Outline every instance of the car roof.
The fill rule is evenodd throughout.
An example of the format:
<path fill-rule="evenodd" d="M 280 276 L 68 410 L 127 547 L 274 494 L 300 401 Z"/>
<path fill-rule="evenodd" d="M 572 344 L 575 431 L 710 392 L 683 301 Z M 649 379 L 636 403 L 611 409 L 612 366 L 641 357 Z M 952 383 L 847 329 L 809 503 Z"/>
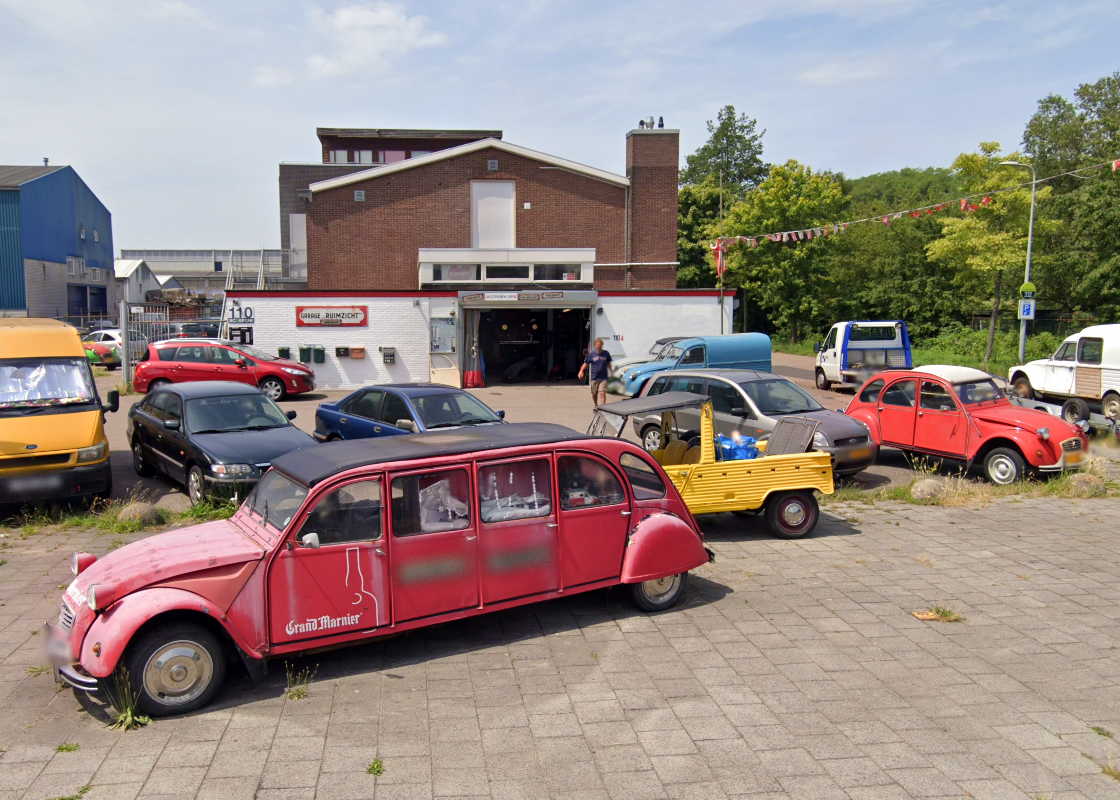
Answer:
<path fill-rule="evenodd" d="M 152 342 L 152 346 L 180 345 L 199 344 L 215 344 L 229 346 L 236 346 L 232 340 L 210 337 L 178 337 Z"/>
<path fill-rule="evenodd" d="M 978 369 L 949 365 L 929 365 L 913 369 L 913 372 L 932 375 L 954 384 L 985 380 L 990 379 L 991 375 Z"/>
<path fill-rule="evenodd" d="M 774 379 L 788 380 L 783 376 L 772 373 L 741 369 L 698 369 L 692 370 L 678 369 L 676 370 L 665 370 L 664 375 L 681 376 L 691 376 L 714 377 L 722 378 L 736 383 Z M 661 377 L 660 373 L 655 377 Z"/>
<path fill-rule="evenodd" d="M 365 389 L 391 389 L 399 392 L 408 397 L 418 397 L 439 394 L 455 393 L 460 394 L 469 394 L 458 388 L 442 384 L 426 383 L 391 383 L 389 384 L 378 384 L 362 388 Z"/>
<path fill-rule="evenodd" d="M 173 384 L 165 384 L 151 391 L 156 392 L 170 392 L 178 395 L 186 399 L 233 395 L 247 395 L 260 394 L 260 390 L 256 387 L 241 383 L 229 381 L 196 381 L 192 382 Z"/>
<path fill-rule="evenodd" d="M 686 408 L 698 408 L 712 401 L 705 395 L 691 393 L 680 391 L 671 391 L 649 396 L 647 396 L 600 405 L 596 410 L 602 413 L 607 413 L 622 416 L 642 415 L 655 412 Z"/>
<path fill-rule="evenodd" d="M 463 454 L 508 448 L 575 441 L 594 438 L 560 425 L 541 423 L 512 423 L 505 425 L 463 429 L 445 432 L 420 433 L 371 439 L 331 442 L 297 452 L 293 451 L 273 460 L 273 467 L 309 487 L 344 470 L 377 464 L 415 459 Z"/>

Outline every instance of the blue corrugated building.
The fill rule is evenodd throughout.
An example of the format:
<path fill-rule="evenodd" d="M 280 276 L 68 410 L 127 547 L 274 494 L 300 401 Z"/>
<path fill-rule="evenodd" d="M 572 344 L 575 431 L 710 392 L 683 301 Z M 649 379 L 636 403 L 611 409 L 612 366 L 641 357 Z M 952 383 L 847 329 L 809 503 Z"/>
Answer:
<path fill-rule="evenodd" d="M 81 326 L 98 317 L 115 317 L 117 287 L 114 277 L 114 256 L 111 213 L 70 166 L 0 166 L 0 314 L 61 318 Z"/>

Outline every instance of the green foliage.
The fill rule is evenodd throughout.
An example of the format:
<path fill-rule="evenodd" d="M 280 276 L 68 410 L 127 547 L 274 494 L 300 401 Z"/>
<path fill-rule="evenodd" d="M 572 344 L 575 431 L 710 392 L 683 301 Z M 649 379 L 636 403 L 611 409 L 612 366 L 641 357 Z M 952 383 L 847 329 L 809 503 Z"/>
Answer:
<path fill-rule="evenodd" d="M 716 286 L 718 281 L 708 243 L 718 235 L 719 189 L 714 179 L 709 176 L 699 183 L 682 185 L 678 195 L 678 286 L 691 288 Z"/>
<path fill-rule="evenodd" d="M 988 339 L 988 332 L 958 326 L 946 329 L 936 336 L 922 340 L 915 340 L 912 345 L 914 365 L 950 364 L 985 369 L 984 355 Z M 994 338 L 994 347 L 986 368 L 991 373 L 1005 377 L 1010 367 L 1018 364 L 1018 329 L 998 332 Z M 1053 354 L 1060 343 L 1059 338 L 1047 332 L 1041 332 L 1027 337 L 1027 360 L 1046 358 Z"/>
<path fill-rule="evenodd" d="M 1025 151 L 1035 160 L 1041 175 L 1052 175 L 1094 163 L 1116 159 L 1120 148 L 1120 70 L 1095 82 L 1080 85 L 1075 93 L 1075 103 L 1056 95 L 1050 95 L 1040 100 L 1038 110 L 1026 126 L 1023 139 Z M 1067 177 L 1056 183 L 1059 191 L 1073 191 L 1078 184 L 1077 178 Z"/>
<path fill-rule="evenodd" d="M 101 691 L 116 712 L 107 726 L 113 730 L 131 731 L 150 724 L 151 718 L 138 712 L 138 693 L 133 691 L 128 671 L 123 665 L 119 665 L 108 679 L 99 682 Z"/>
<path fill-rule="evenodd" d="M 384 766 L 381 759 L 375 759 L 367 766 L 367 774 L 378 776 L 382 775 L 384 772 Z"/>
<path fill-rule="evenodd" d="M 735 107 L 729 104 L 718 112 L 716 120 L 707 122 L 709 137 L 707 142 L 686 158 L 686 166 L 680 175 L 680 184 L 698 185 L 711 177 L 718 187 L 720 172 L 725 190 L 736 196 L 758 185 L 766 177 L 767 167 L 761 159 L 763 131 L 757 131 L 757 122 L 743 114 L 736 115 Z"/>

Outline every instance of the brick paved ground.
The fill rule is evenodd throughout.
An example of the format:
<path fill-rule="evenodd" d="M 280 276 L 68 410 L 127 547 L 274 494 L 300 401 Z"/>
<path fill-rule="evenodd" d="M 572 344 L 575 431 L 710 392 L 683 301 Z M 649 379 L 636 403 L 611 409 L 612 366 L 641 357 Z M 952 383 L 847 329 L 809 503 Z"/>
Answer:
<path fill-rule="evenodd" d="M 68 555 L 75 547 L 105 552 L 112 535 L 75 534 L 5 539 L 0 583 L 0 798 L 67 797 L 89 783 L 86 800 L 144 797 L 263 798 L 417 798 L 463 796 L 506 798 L 876 798 L 1118 798 L 1120 785 L 1100 771 L 1110 758 L 1120 768 L 1120 744 L 1089 729 L 1091 725 L 1120 734 L 1120 505 L 1113 500 L 1041 501 L 1006 502 L 978 509 L 889 506 L 830 507 L 813 539 L 788 543 L 766 537 L 761 521 L 722 517 L 704 523 L 719 561 L 698 571 L 683 607 L 654 617 L 635 611 L 622 590 L 605 591 L 448 625 L 372 645 L 305 658 L 300 664 L 319 668 L 308 699 L 285 701 L 283 668 L 257 687 L 235 674 L 210 710 L 123 734 L 106 730 L 101 706 L 26 670 L 45 661 L 38 626 L 56 611 Z M 956 624 L 920 622 L 908 612 L 935 604 L 947 605 L 967 618 Z M 365 774 L 374 757 L 385 763 L 382 777 Z M 55 752 L 64 741 L 81 744 L 77 752 Z"/>

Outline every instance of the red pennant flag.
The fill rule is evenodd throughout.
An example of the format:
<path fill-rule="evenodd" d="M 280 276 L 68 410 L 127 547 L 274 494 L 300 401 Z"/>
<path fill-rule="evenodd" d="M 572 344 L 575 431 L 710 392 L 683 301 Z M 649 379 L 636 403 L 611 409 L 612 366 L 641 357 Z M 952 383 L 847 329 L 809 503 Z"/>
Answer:
<path fill-rule="evenodd" d="M 810 230 L 806 231 L 807 237 L 810 241 L 813 237 L 814 232 L 811 228 Z"/>
<path fill-rule="evenodd" d="M 717 239 L 711 248 L 715 254 L 717 275 L 722 276 L 726 269 L 726 263 L 725 256 L 727 249 L 727 243 L 721 239 Z"/>
<path fill-rule="evenodd" d="M 882 219 L 883 224 L 888 225 L 889 227 L 890 223 L 891 225 L 889 216 L 883 216 Z"/>
<path fill-rule="evenodd" d="M 983 205 L 987 205 L 991 203 L 993 201 L 992 200 L 991 196 L 985 196 L 981 201 Z"/>
<path fill-rule="evenodd" d="M 1112 164 L 1112 171 L 1115 172 L 1119 170 L 1120 170 L 1120 160 L 1115 160 Z"/>
<path fill-rule="evenodd" d="M 912 218 L 916 218 L 921 216 L 921 211 L 911 211 L 908 215 Z"/>
<path fill-rule="evenodd" d="M 926 209 L 926 212 L 925 210 L 926 215 L 932 215 L 935 211 L 935 209 Z"/>
<path fill-rule="evenodd" d="M 962 211 L 966 210 L 968 204 L 966 198 L 962 198 L 960 202 L 960 207 Z"/>
<path fill-rule="evenodd" d="M 970 212 L 978 211 L 980 207 L 979 205 L 971 204 L 969 204 L 966 209 Z"/>

